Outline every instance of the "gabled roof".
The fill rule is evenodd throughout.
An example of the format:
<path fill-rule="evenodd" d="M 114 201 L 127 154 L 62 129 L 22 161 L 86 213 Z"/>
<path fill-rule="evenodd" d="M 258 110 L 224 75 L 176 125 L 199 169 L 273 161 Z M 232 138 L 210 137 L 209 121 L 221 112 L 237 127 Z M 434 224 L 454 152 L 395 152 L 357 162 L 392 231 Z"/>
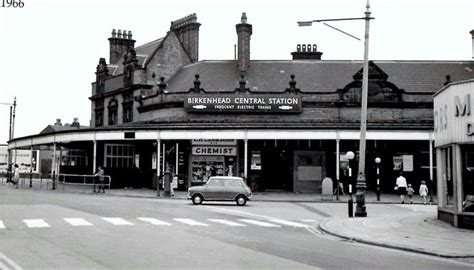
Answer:
<path fill-rule="evenodd" d="M 302 92 L 332 92 L 343 88 L 354 80 L 353 76 L 362 68 L 362 61 L 340 60 L 324 60 L 318 61 L 296 60 L 252 60 L 245 78 L 247 82 L 246 88 L 254 92 L 282 92 L 289 87 L 290 75 L 294 73 L 297 86 Z M 380 69 L 388 75 L 388 81 L 407 92 L 416 92 L 433 93 L 442 88 L 446 80 L 446 75 L 451 75 L 451 81 L 464 80 L 474 78 L 474 61 L 373 61 Z M 181 92 L 186 91 L 193 87 L 194 75 L 200 74 L 201 88 L 208 92 L 225 92 L 232 91 L 239 86 L 239 78 L 240 74 L 235 60 L 222 60 L 218 61 L 203 61 L 185 66 L 168 82 L 167 92 Z"/>
<path fill-rule="evenodd" d="M 152 57 L 154 53 L 158 50 L 165 38 L 166 37 L 163 37 L 158 39 L 142 45 L 135 48 L 136 56 L 138 60 L 138 65 L 141 67 L 145 67 L 146 64 L 150 57 Z M 116 63 L 111 63 L 108 65 L 109 73 L 110 75 L 115 76 L 123 73 L 123 60 L 121 57 L 120 60 Z"/>
<path fill-rule="evenodd" d="M 40 132 L 39 134 L 43 134 L 52 133 L 60 131 L 74 130 L 90 128 L 87 126 L 80 126 L 78 127 L 74 126 L 69 125 L 71 124 L 66 124 L 64 125 L 49 125 Z"/>

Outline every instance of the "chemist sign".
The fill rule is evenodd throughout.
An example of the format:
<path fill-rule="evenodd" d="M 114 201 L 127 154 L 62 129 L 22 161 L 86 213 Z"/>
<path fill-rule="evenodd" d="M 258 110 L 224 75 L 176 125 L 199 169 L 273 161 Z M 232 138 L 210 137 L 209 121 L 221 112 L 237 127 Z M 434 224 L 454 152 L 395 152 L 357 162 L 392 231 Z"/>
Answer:
<path fill-rule="evenodd" d="M 205 156 L 236 156 L 237 152 L 237 148 L 229 146 L 230 147 L 224 146 L 193 146 L 192 149 L 192 155 Z"/>
<path fill-rule="evenodd" d="M 300 113 L 302 108 L 301 96 L 291 95 L 224 95 L 216 94 L 214 95 L 195 95 L 187 96 L 184 101 L 184 107 L 186 111 L 194 113 L 204 112 L 207 113 L 239 113 L 243 112 L 250 113 Z"/>

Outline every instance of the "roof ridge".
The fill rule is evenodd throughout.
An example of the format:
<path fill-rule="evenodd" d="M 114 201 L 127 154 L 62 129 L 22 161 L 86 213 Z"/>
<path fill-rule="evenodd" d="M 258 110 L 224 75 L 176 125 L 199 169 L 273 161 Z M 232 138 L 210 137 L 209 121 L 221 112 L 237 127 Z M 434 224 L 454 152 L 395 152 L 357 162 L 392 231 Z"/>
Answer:
<path fill-rule="evenodd" d="M 157 39 L 141 45 L 136 47 L 135 46 L 135 50 L 150 45 L 154 43 L 156 43 L 164 39 L 164 37 L 161 37 Z"/>

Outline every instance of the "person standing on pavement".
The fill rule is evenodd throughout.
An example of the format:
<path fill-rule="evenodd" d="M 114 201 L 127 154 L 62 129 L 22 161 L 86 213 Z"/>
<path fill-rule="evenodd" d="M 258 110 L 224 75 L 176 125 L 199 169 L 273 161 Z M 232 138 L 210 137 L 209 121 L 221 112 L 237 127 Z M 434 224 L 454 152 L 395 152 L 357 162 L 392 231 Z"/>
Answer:
<path fill-rule="evenodd" d="M 428 194 L 428 189 L 426 185 L 425 181 L 421 181 L 421 186 L 420 184 L 419 191 L 420 196 L 421 198 L 422 196 L 423 204 L 426 204 L 426 198 Z"/>
<path fill-rule="evenodd" d="M 408 184 L 407 190 L 407 194 L 409 198 L 410 202 L 411 205 L 412 203 L 412 198 L 414 193 L 414 189 L 413 189 L 411 184 Z"/>
<path fill-rule="evenodd" d="M 98 187 L 98 191 L 97 191 L 99 194 L 102 188 L 102 192 L 105 193 L 104 184 L 104 171 L 102 166 L 100 166 L 99 165 L 98 170 L 94 175 L 94 176 L 98 177 L 99 183 Z"/>
<path fill-rule="evenodd" d="M 407 182 L 405 177 L 404 177 L 402 172 L 400 172 L 400 174 L 398 178 L 396 180 L 396 188 L 400 194 L 401 204 L 404 204 L 404 197 L 406 193 L 407 189 Z"/>
<path fill-rule="evenodd" d="M 16 189 L 20 188 L 19 187 L 20 176 L 20 172 L 18 164 L 16 164 L 14 165 L 13 178 L 13 184 L 14 184 Z"/>

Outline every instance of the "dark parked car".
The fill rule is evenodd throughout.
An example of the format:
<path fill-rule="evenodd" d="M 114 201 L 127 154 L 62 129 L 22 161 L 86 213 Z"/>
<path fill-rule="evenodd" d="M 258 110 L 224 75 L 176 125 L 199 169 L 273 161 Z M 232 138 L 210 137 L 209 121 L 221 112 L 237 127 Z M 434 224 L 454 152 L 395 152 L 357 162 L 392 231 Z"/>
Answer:
<path fill-rule="evenodd" d="M 251 199 L 251 190 L 247 185 L 242 178 L 238 177 L 222 176 L 214 176 L 209 178 L 205 185 L 192 187 L 188 189 L 188 199 L 192 200 L 193 204 L 197 205 L 202 203 L 203 200 L 210 201 L 235 201 L 237 205 L 241 206 L 245 205 L 247 201 Z"/>

